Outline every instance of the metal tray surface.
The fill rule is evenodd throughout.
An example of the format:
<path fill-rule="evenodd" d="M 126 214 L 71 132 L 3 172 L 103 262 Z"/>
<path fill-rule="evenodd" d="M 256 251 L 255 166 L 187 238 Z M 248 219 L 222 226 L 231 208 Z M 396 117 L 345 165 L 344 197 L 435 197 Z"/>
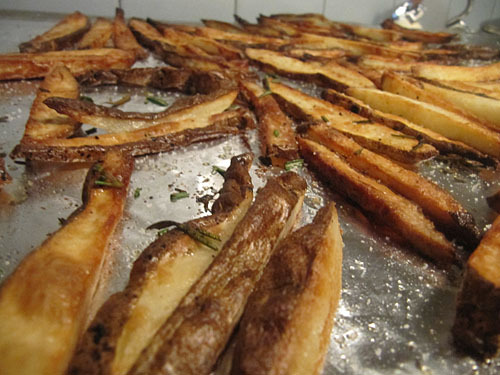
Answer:
<path fill-rule="evenodd" d="M 460 285 L 460 270 L 446 273 L 407 249 L 402 248 L 374 231 L 358 210 L 340 198 L 305 168 L 298 171 L 308 180 L 308 188 L 300 224 L 308 223 L 326 199 L 335 199 L 339 211 L 344 242 L 343 289 L 323 373 L 327 375 L 381 374 L 500 374 L 500 358 L 483 363 L 456 352 L 452 344 L 450 332 L 455 312 L 455 299 Z M 196 197 L 214 193 L 222 186 L 222 177 L 212 172 L 212 166 L 228 167 L 231 157 L 251 149 L 258 157 L 259 151 L 255 131 L 250 131 L 245 138 L 234 136 L 225 140 L 195 145 L 173 152 L 137 158 L 129 190 L 124 218 L 113 241 L 113 261 L 109 273 L 109 284 L 103 289 L 104 296 L 125 287 L 131 265 L 138 255 L 155 237 L 155 232 L 144 230 L 150 224 L 163 219 L 182 221 L 206 214 L 203 204 L 196 201 Z M 38 163 L 27 166 L 15 163 L 7 156 L 21 138 L 39 81 L 0 83 L 0 117 L 7 116 L 0 124 L 0 152 L 6 154 L 6 168 L 15 180 L 0 193 L 0 281 L 4 280 L 24 257 L 60 226 L 58 218 L 65 218 L 81 204 L 81 191 L 88 164 L 71 165 Z M 484 232 L 494 219 L 494 213 L 488 208 L 485 198 L 500 187 L 500 174 L 494 171 L 477 169 L 453 160 L 439 158 L 421 163 L 418 167 L 421 173 L 451 192 L 475 217 Z M 16 51 L 18 43 L 29 39 L 54 24 L 58 16 L 26 13 L 0 12 L 0 48 L 2 52 Z M 124 110 L 156 111 L 162 109 L 152 104 L 144 104 L 145 89 L 107 87 L 84 91 L 100 104 L 129 92 L 133 99 L 120 108 Z M 277 169 L 266 169 L 256 159 L 251 172 L 256 189 L 264 185 L 267 176 L 280 173 Z M 177 187 L 189 192 L 189 198 L 172 203 L 168 197 Z M 176 96 L 153 92 L 172 102 Z M 136 188 L 142 188 L 139 198 L 133 196 Z M 153 58 L 141 65 L 158 64 Z M 302 85 L 306 90 L 314 91 L 310 85 Z"/>

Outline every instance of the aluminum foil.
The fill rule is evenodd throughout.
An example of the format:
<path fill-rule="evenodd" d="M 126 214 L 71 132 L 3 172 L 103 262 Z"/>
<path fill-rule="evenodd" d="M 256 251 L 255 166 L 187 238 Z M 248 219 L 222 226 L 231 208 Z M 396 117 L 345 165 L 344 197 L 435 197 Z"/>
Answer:
<path fill-rule="evenodd" d="M 395 244 L 390 239 L 376 233 L 356 208 L 343 200 L 305 168 L 299 171 L 309 183 L 300 225 L 309 222 L 326 200 L 334 199 L 339 210 L 344 244 L 343 283 L 342 297 L 336 316 L 323 375 L 350 374 L 500 374 L 500 358 L 483 363 L 457 352 L 452 344 L 450 332 L 455 312 L 455 301 L 460 282 L 460 270 L 444 272 L 411 251 Z M 141 251 L 155 239 L 156 233 L 144 230 L 150 224 L 163 219 L 182 221 L 207 214 L 203 205 L 195 199 L 216 192 L 222 185 L 222 177 L 211 171 L 214 165 L 226 168 L 232 156 L 251 150 L 259 155 L 256 133 L 250 131 L 245 138 L 234 136 L 225 140 L 195 145 L 178 151 L 137 158 L 129 190 L 124 216 L 113 241 L 113 262 L 109 272 L 109 283 L 103 290 L 105 296 L 122 288 L 126 284 L 131 265 Z M 59 219 L 65 218 L 81 204 L 81 189 L 88 165 L 73 165 L 37 163 L 28 166 L 16 163 L 7 156 L 5 165 L 15 181 L 0 192 L 0 281 L 5 279 L 24 257 L 60 226 Z M 421 163 L 418 167 L 421 173 L 446 189 L 471 211 L 482 230 L 487 230 L 495 215 L 487 206 L 485 198 L 500 188 L 500 173 L 468 166 L 456 160 L 435 159 Z M 38 82 L 0 82 L 0 118 L 6 116 L 0 124 L 0 152 L 8 155 L 21 138 Z M 0 48 L 3 52 L 16 51 L 17 45 L 52 26 L 58 17 L 26 13 L 0 13 Z M 109 87 L 84 91 L 98 104 L 117 99 L 127 93 L 131 95 L 131 101 L 122 106 L 123 110 L 159 111 L 163 108 L 143 102 L 146 92 L 152 90 Z M 255 188 L 263 186 L 267 176 L 278 173 L 276 169 L 265 169 L 256 159 L 251 171 Z M 175 188 L 186 190 L 190 197 L 173 203 L 168 198 Z M 178 96 L 152 91 L 170 103 Z M 159 63 L 151 59 L 141 64 L 150 65 Z M 133 194 L 138 188 L 141 194 L 136 199 Z M 307 90 L 314 91 L 309 85 L 300 85 Z"/>

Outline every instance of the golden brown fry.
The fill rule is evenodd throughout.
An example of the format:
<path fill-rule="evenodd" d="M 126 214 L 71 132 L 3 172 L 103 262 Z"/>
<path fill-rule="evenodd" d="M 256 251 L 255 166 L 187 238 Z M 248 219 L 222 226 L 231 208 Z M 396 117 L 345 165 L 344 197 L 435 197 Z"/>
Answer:
<path fill-rule="evenodd" d="M 25 258 L 11 276 L 5 281 L 0 290 L 0 357 L 0 372 L 4 375 L 43 374 L 52 375 L 63 374 L 93 309 L 96 287 L 108 258 L 108 244 L 121 217 L 126 198 L 129 181 L 133 166 L 133 159 L 114 152 L 108 154 L 99 168 L 95 167 L 90 169 L 83 191 L 83 204 L 58 231 L 53 234 L 41 245 Z M 110 183 L 114 186 L 106 186 L 99 183 Z"/>
<path fill-rule="evenodd" d="M 109 49 L 93 49 L 69 51 L 56 51 L 36 53 L 22 53 L 0 54 L 0 80 L 27 79 L 45 77 L 57 64 L 63 64 L 70 70 L 73 75 L 83 74 L 89 71 L 94 70 L 124 69 L 130 67 L 135 61 L 135 56 L 131 53 L 123 50 L 107 48 Z"/>
<path fill-rule="evenodd" d="M 420 30 L 410 29 L 404 28 L 398 25 L 391 19 L 386 19 L 382 24 L 383 29 L 387 29 L 394 30 L 402 34 L 405 39 L 412 41 L 419 41 L 424 43 L 428 43 L 437 44 L 447 43 L 453 40 L 456 36 L 456 34 L 449 33 L 443 32 L 432 32 Z"/>
<path fill-rule="evenodd" d="M 405 118 L 410 121 L 439 133 L 450 139 L 462 142 L 498 159 L 500 156 L 500 134 L 492 130 L 471 121 L 453 112 L 448 111 L 440 107 L 384 91 L 369 89 L 353 88 L 346 91 L 348 95 L 356 97 L 372 107 L 384 112 L 391 113 Z"/>
<path fill-rule="evenodd" d="M 86 32 L 77 44 L 77 49 L 91 49 L 109 47 L 109 43 L 113 32 L 113 25 L 111 21 L 105 18 L 99 17 L 94 23 L 88 32 Z"/>
<path fill-rule="evenodd" d="M 313 57 L 329 59 L 338 59 L 346 55 L 345 51 L 340 49 L 324 50 L 307 49 L 299 48 L 293 48 L 295 49 L 286 50 L 286 54 L 292 57 L 302 59 L 306 59 L 311 56 Z"/>
<path fill-rule="evenodd" d="M 287 43 L 285 40 L 277 38 L 269 37 L 248 33 L 244 33 L 240 34 L 224 32 L 219 30 L 206 27 L 201 27 L 196 29 L 196 33 L 203 36 L 213 39 L 231 42 L 236 42 L 237 44 L 249 47 L 252 46 L 263 46 L 261 45 L 277 48 Z"/>
<path fill-rule="evenodd" d="M 248 48 L 244 51 L 249 58 L 270 69 L 276 73 L 325 84 L 342 90 L 348 87 L 375 87 L 373 83 L 369 79 L 353 70 L 344 67 L 332 61 L 324 64 L 317 61 L 310 61 L 304 62 L 294 58 L 289 57 L 282 53 L 274 51 L 262 49 L 252 49 Z M 319 76 L 319 81 L 315 78 Z"/>
<path fill-rule="evenodd" d="M 498 316 L 500 309 L 500 273 L 498 263 L 500 256 L 500 216 L 498 216 L 484 237 L 479 246 L 469 258 L 462 287 L 458 297 L 455 321 L 452 331 L 456 344 L 480 357 L 491 357 L 498 353 L 500 340 L 500 330 Z"/>
<path fill-rule="evenodd" d="M 316 214 L 314 222 L 296 231 L 283 240 L 273 254 L 246 306 L 236 339 L 236 344 L 233 361 L 232 374 L 307 374 L 314 375 L 320 373 L 328 346 L 334 316 L 340 297 L 341 288 L 342 240 L 335 205 L 330 203 Z"/>
<path fill-rule="evenodd" d="M 474 94 L 480 96 L 500 100 L 500 85 L 497 81 L 485 82 L 473 82 L 451 81 L 429 81 L 430 83 L 434 83 L 440 86 L 456 90 Z"/>
<path fill-rule="evenodd" d="M 326 123 L 330 126 L 353 138 L 364 147 L 368 148 L 375 152 L 382 153 L 393 159 L 406 163 L 413 163 L 437 155 L 437 150 L 428 144 L 422 144 L 416 139 L 378 123 L 374 123 L 367 119 L 326 101 L 313 97 L 279 83 L 269 81 L 269 86 L 272 92 L 277 95 L 285 101 L 286 111 L 293 117 L 305 120 L 312 120 Z"/>
<path fill-rule="evenodd" d="M 277 38 L 281 38 L 284 34 L 278 30 L 262 25 L 252 24 L 236 14 L 234 14 L 235 20 L 239 23 L 246 33 L 260 35 L 268 37 Z"/>
<path fill-rule="evenodd" d="M 212 20 L 202 19 L 202 22 L 206 27 L 226 32 L 240 34 L 245 32 L 244 30 L 233 24 L 226 22 L 216 20 Z"/>
<path fill-rule="evenodd" d="M 308 128 L 306 135 L 310 139 L 325 146 L 340 155 L 354 168 L 385 185 L 395 192 L 411 200 L 420 206 L 425 214 L 432 219 L 437 226 L 451 237 L 461 239 L 472 251 L 479 242 L 480 233 L 471 214 L 448 193 L 432 182 L 388 159 L 363 148 L 354 141 L 338 132 L 334 129 L 323 124 L 318 123 Z"/>
<path fill-rule="evenodd" d="M 441 154 L 456 154 L 470 159 L 479 161 L 484 164 L 490 166 L 495 166 L 498 161 L 461 142 L 455 141 L 445 137 L 438 133 L 429 129 L 415 124 L 402 117 L 393 114 L 380 111 L 371 107 L 362 101 L 355 98 L 331 89 L 329 89 L 323 92 L 323 98 L 333 103 L 373 121 L 377 123 L 383 124 L 393 129 L 414 137 L 419 140 L 434 146 Z"/>
<path fill-rule="evenodd" d="M 138 43 L 133 34 L 129 28 L 126 24 L 124 16 L 124 11 L 120 8 L 116 8 L 115 13 L 115 17 L 113 21 L 113 42 L 116 48 L 132 52 L 136 58 L 141 60 L 146 58 L 148 55 L 147 51 Z"/>
<path fill-rule="evenodd" d="M 456 262 L 456 254 L 453 245 L 447 241 L 443 234 L 437 231 L 432 223 L 423 214 L 418 206 L 393 192 L 387 187 L 364 175 L 354 170 L 338 156 L 323 146 L 307 139 L 299 139 L 299 149 L 306 162 L 326 180 L 336 191 L 353 200 L 365 211 L 372 215 L 380 222 L 388 226 L 399 234 L 417 250 L 422 254 L 432 259 L 440 265 L 446 267 Z"/>
<path fill-rule="evenodd" d="M 359 57 L 357 64 L 363 67 L 375 69 L 383 71 L 389 71 L 387 70 L 406 72 L 411 72 L 412 67 L 419 63 L 415 62 L 402 60 L 400 59 L 387 57 L 375 55 L 364 55 Z"/>
<path fill-rule="evenodd" d="M 272 165 L 283 167 L 285 162 L 289 160 L 293 160 L 298 158 L 298 150 L 295 138 L 295 133 L 292 127 L 292 122 L 281 110 L 278 104 L 269 92 L 259 85 L 250 81 L 241 81 L 242 92 L 248 97 L 253 106 L 258 119 L 258 127 L 261 150 L 263 155 L 270 158 Z"/>
<path fill-rule="evenodd" d="M 149 344 L 137 360 L 129 374 L 173 373 L 191 375 L 209 373 L 226 344 L 243 311 L 244 305 L 263 271 L 277 242 L 287 235 L 294 223 L 301 208 L 306 188 L 305 180 L 291 172 L 269 179 L 265 187 L 259 191 L 254 202 L 218 255 L 206 271 L 185 296 L 170 317 L 157 332 Z"/>
<path fill-rule="evenodd" d="M 469 82 L 500 80 L 500 62 L 479 66 L 463 66 L 441 65 L 429 63 L 422 63 L 412 68 L 412 72 L 415 76 L 432 80 L 449 81 L 458 81 Z"/>
<path fill-rule="evenodd" d="M 135 262 L 126 288 L 108 299 L 100 310 L 84 335 L 69 366 L 68 373 L 73 375 L 96 374 L 120 375 L 126 374 L 144 348 L 172 312 L 189 289 L 208 267 L 218 252 L 205 246 L 177 229 L 173 229 L 162 235 L 145 249 Z M 213 241 L 219 249 L 228 240 L 237 224 L 244 216 L 251 204 L 253 198 L 251 178 L 248 172 L 253 158 L 249 153 L 232 158 L 231 163 L 224 176 L 225 181 L 218 200 L 213 204 L 213 215 L 191 220 L 185 224 L 196 228 L 200 228 L 220 238 L 220 241 Z M 104 353 L 97 361 L 94 357 L 95 352 Z M 102 332 L 101 336 L 95 333 Z"/>
<path fill-rule="evenodd" d="M 84 15 L 79 12 L 75 12 L 63 18 L 63 19 L 53 27 L 46 32 L 27 42 L 21 43 L 19 47 L 20 52 L 30 53 L 37 52 L 44 52 L 64 49 L 72 46 L 90 27 L 89 19 Z"/>

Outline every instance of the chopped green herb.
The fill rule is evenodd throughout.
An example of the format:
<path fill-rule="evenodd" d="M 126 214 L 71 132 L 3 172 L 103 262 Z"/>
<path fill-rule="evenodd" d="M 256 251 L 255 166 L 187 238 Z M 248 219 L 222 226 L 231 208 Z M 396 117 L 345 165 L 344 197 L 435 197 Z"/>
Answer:
<path fill-rule="evenodd" d="M 59 217 L 58 220 L 60 225 L 64 225 L 66 223 L 66 219 L 61 217 Z"/>
<path fill-rule="evenodd" d="M 212 172 L 214 173 L 218 173 L 223 177 L 225 176 L 226 170 L 224 170 L 224 169 L 214 165 L 213 167 L 212 165 Z"/>
<path fill-rule="evenodd" d="M 214 250 L 218 250 L 218 245 L 212 242 L 215 241 L 221 242 L 221 238 L 217 235 L 207 231 L 192 224 L 188 223 L 179 223 L 172 221 L 166 220 L 151 225 L 146 229 L 160 229 L 157 235 L 164 235 L 168 230 L 167 228 L 174 226 L 186 234 L 193 239 Z"/>
<path fill-rule="evenodd" d="M 284 166 L 286 171 L 290 171 L 291 169 L 303 167 L 304 161 L 303 159 L 296 159 L 294 160 L 293 160 L 286 162 Z"/>
<path fill-rule="evenodd" d="M 112 107 L 116 107 L 126 103 L 131 100 L 131 95 L 129 94 L 127 94 L 115 101 L 112 101 L 111 99 L 106 102 L 109 104 L 111 104 Z"/>
<path fill-rule="evenodd" d="M 93 185 L 111 187 L 115 188 L 119 188 L 123 187 L 123 183 L 111 174 L 107 173 L 103 166 L 100 164 L 96 164 L 93 168 L 94 172 L 96 172 L 96 178 Z"/>
<path fill-rule="evenodd" d="M 352 122 L 355 124 L 367 124 L 371 123 L 371 120 L 365 119 L 367 120 L 362 120 Z"/>
<path fill-rule="evenodd" d="M 159 230 L 157 233 L 157 235 L 158 237 L 163 235 L 167 233 L 169 231 L 168 228 L 166 228 Z"/>
<path fill-rule="evenodd" d="M 86 102 L 94 103 L 93 99 L 91 97 L 83 95 L 81 95 L 79 99 L 83 101 L 88 101 Z"/>
<path fill-rule="evenodd" d="M 326 116 L 322 115 L 321 118 L 326 124 L 327 122 L 328 124 L 329 120 Z"/>
<path fill-rule="evenodd" d="M 167 102 L 164 100 L 158 97 L 150 95 L 149 94 L 146 98 L 146 102 L 144 103 L 150 102 L 157 105 L 162 106 L 168 106 Z"/>
<path fill-rule="evenodd" d="M 135 199 L 139 198 L 142 190 L 142 188 L 139 188 L 139 187 L 135 189 L 134 194 L 135 195 L 133 195 Z"/>
<path fill-rule="evenodd" d="M 189 194 L 185 191 L 179 191 L 176 193 L 172 193 L 170 196 L 170 200 L 171 202 L 175 202 L 181 199 L 189 197 Z"/>
<path fill-rule="evenodd" d="M 360 148 L 353 153 L 357 156 L 358 156 L 362 153 L 363 149 L 364 148 Z"/>
<path fill-rule="evenodd" d="M 268 90 L 266 91 L 259 96 L 259 98 L 261 98 L 272 94 L 272 91 Z"/>
<path fill-rule="evenodd" d="M 280 135 L 280 133 L 278 129 L 275 129 L 273 133 L 273 134 L 275 137 L 279 137 Z"/>
<path fill-rule="evenodd" d="M 93 128 L 91 128 L 85 131 L 86 134 L 89 135 L 93 134 L 97 132 L 97 130 L 94 126 Z"/>
<path fill-rule="evenodd" d="M 419 137 L 418 142 L 415 146 L 413 146 L 411 150 L 414 151 L 418 149 L 424 145 L 423 139 Z"/>

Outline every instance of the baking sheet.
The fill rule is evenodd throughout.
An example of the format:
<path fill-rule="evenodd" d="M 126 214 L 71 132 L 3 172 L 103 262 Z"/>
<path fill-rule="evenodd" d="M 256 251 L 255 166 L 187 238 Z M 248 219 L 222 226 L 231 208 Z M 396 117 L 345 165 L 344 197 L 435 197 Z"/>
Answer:
<path fill-rule="evenodd" d="M 386 238 L 375 233 L 357 210 L 338 197 L 304 168 L 300 172 L 307 180 L 309 185 L 301 221 L 307 223 L 326 199 L 335 199 L 339 211 L 344 241 L 343 290 L 323 374 L 500 374 L 500 358 L 483 364 L 457 353 L 451 343 L 450 329 L 454 318 L 455 300 L 460 280 L 459 271 L 445 273 L 411 252 L 396 245 Z M 202 203 L 196 202 L 196 197 L 215 193 L 222 185 L 222 177 L 212 172 L 213 164 L 226 169 L 231 157 L 250 149 L 259 155 L 255 132 L 249 132 L 247 141 L 238 136 L 219 141 L 191 146 L 179 151 L 137 158 L 129 190 L 124 218 L 113 241 L 113 266 L 110 272 L 109 285 L 103 292 L 107 295 L 124 287 L 133 260 L 155 237 L 155 233 L 144 230 L 150 223 L 166 219 L 181 221 L 206 214 Z M 59 227 L 59 218 L 65 218 L 81 204 L 80 194 L 87 166 L 83 164 L 73 166 L 39 163 L 28 166 L 17 164 L 7 156 L 6 165 L 14 180 L 0 195 L 0 282 L 13 271 L 20 260 Z M 465 166 L 457 161 L 435 159 L 419 164 L 420 172 L 450 191 L 474 216 L 482 230 L 486 230 L 495 215 L 487 206 L 485 198 L 500 187 L 500 173 Z M 8 154 L 21 138 L 38 82 L 0 82 L 0 117 L 7 116 L 6 122 L 0 122 L 0 152 Z M 55 23 L 57 16 L 25 13 L 0 12 L 0 48 L 2 52 L 16 51 L 18 43 L 44 31 Z M 133 99 L 120 108 L 124 110 L 159 111 L 161 107 L 144 103 L 145 92 L 150 92 L 172 101 L 177 97 L 146 89 L 111 88 L 87 89 L 84 93 L 100 104 L 129 92 Z M 278 171 L 264 169 L 256 160 L 251 172 L 256 189 L 264 184 L 266 176 Z M 189 198 L 172 203 L 169 197 L 176 187 L 189 192 Z M 132 196 L 137 188 L 141 189 L 139 198 Z M 156 63 L 149 59 L 144 65 Z"/>

